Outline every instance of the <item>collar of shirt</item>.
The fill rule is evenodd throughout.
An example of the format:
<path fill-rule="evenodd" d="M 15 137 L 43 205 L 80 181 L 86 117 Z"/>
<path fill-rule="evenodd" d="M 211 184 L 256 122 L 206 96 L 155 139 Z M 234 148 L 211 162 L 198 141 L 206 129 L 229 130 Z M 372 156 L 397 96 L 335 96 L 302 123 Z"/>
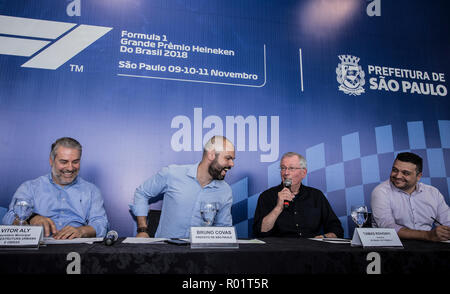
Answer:
<path fill-rule="evenodd" d="M 294 199 L 292 201 L 294 202 L 299 199 L 301 198 L 303 199 L 305 198 L 304 195 L 306 192 L 305 186 L 302 184 L 301 183 L 299 190 L 299 191 L 295 196 L 294 194 Z M 278 192 L 282 190 L 283 190 L 284 186 L 284 185 L 282 182 L 279 187 L 279 191 Z"/>
<path fill-rule="evenodd" d="M 196 181 L 198 182 L 197 177 L 196 179 L 198 167 L 200 163 L 201 162 L 197 162 L 197 163 L 190 166 L 187 172 L 187 176 L 191 177 L 192 178 Z M 212 180 L 209 184 L 204 187 L 209 187 L 218 188 L 219 186 L 217 182 L 217 180 Z"/>
<path fill-rule="evenodd" d="M 78 183 L 78 177 L 79 179 L 78 175 L 71 183 L 64 186 L 61 186 L 53 181 L 52 175 L 50 172 L 47 176 L 49 180 L 50 183 L 57 188 L 62 190 L 67 189 L 67 188 L 72 186 Z"/>
<path fill-rule="evenodd" d="M 392 182 L 389 179 L 390 188 L 391 186 L 392 191 L 402 193 L 408 196 L 414 196 L 414 195 L 422 192 L 423 191 L 423 187 L 422 183 L 418 182 L 415 187 L 415 190 L 410 194 L 394 186 Z"/>

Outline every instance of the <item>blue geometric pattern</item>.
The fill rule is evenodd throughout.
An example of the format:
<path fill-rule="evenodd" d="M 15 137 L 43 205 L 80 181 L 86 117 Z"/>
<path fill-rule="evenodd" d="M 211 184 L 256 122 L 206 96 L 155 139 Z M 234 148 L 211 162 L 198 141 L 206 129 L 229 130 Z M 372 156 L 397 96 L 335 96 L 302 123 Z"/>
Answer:
<path fill-rule="evenodd" d="M 394 158 L 398 153 L 408 151 L 419 154 L 424 159 L 423 174 L 421 182 L 435 186 L 444 196 L 446 202 L 450 205 L 450 120 L 438 120 L 437 124 L 439 132 L 440 147 L 436 147 L 436 142 L 431 143 L 427 142 L 427 136 L 423 121 L 406 122 L 406 126 L 409 149 L 395 150 L 395 139 L 392 125 L 379 126 L 375 128 L 375 135 L 376 149 L 371 146 L 364 146 L 376 151 L 376 154 L 367 154 L 367 150 L 361 150 L 360 139 L 369 137 L 369 133 L 361 135 L 358 131 L 341 136 L 342 152 L 342 162 L 327 164 L 325 154 L 327 146 L 324 142 L 305 149 L 303 153 L 299 150 L 301 154 L 305 154 L 308 165 L 308 175 L 304 180 L 304 184 L 319 189 L 324 193 L 343 225 L 345 238 L 352 237 L 354 225 L 350 217 L 350 206 L 357 204 L 366 204 L 371 212 L 370 198 L 371 192 L 379 183 L 388 179 Z M 239 238 L 247 238 L 252 237 L 252 226 L 254 214 L 258 198 L 261 192 L 280 183 L 279 166 L 278 160 L 267 167 L 267 186 L 262 189 L 260 193 L 248 196 L 248 178 L 243 179 L 231 185 L 234 199 L 232 208 L 233 222 Z"/>
<path fill-rule="evenodd" d="M 388 126 L 384 126 L 375 128 L 376 138 L 377 149 L 377 153 L 380 154 L 392 152 L 394 152 L 394 148 L 392 130 L 392 126 L 390 125 L 386 125 Z"/>
<path fill-rule="evenodd" d="M 344 163 L 339 163 L 337 164 L 336 164 L 325 167 L 326 181 L 326 191 L 332 192 L 333 191 L 340 190 L 345 188 Z"/>
<path fill-rule="evenodd" d="M 365 184 L 375 183 L 379 183 L 380 181 L 379 167 L 377 155 L 370 155 L 361 158 L 362 179 L 362 183 Z"/>
<path fill-rule="evenodd" d="M 426 149 L 425 136 L 423 122 L 419 121 L 415 122 L 408 122 L 407 124 L 409 137 L 409 144 L 411 149 Z"/>
<path fill-rule="evenodd" d="M 343 160 L 346 161 L 359 158 L 361 157 L 360 152 L 359 134 L 360 133 L 356 132 L 351 134 L 343 136 L 342 138 L 342 142 Z"/>
<path fill-rule="evenodd" d="M 441 147 L 444 148 L 450 148 L 450 121 L 446 121 L 448 120 L 444 121 L 438 121 L 440 135 L 441 143 Z"/>
<path fill-rule="evenodd" d="M 315 146 L 306 149 L 306 155 L 308 170 L 312 172 L 314 171 L 325 167 L 325 153 L 324 144 L 322 143 Z"/>

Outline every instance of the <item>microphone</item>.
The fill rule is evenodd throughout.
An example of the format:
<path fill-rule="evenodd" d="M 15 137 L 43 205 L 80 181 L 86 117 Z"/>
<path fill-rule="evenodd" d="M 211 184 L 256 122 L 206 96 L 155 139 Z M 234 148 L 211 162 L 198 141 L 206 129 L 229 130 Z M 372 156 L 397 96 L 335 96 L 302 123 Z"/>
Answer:
<path fill-rule="evenodd" d="M 104 239 L 104 243 L 106 246 L 110 246 L 114 244 L 118 239 L 118 233 L 116 231 L 112 230 L 110 232 L 109 230 Z"/>
<path fill-rule="evenodd" d="M 285 181 L 283 183 L 284 187 L 288 188 L 289 190 L 292 184 L 292 180 L 290 179 L 285 179 Z M 288 200 L 284 200 L 284 209 L 287 209 L 289 207 L 290 203 Z"/>

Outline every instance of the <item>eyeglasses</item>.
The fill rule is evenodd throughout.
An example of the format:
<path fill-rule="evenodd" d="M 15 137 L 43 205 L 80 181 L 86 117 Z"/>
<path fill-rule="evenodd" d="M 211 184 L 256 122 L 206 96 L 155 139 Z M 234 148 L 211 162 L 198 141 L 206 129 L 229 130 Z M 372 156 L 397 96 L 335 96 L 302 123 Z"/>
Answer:
<path fill-rule="evenodd" d="M 290 172 L 294 172 L 292 171 L 299 169 L 303 169 L 305 168 L 297 167 L 281 167 L 279 168 L 281 172 L 285 172 L 287 170 Z"/>

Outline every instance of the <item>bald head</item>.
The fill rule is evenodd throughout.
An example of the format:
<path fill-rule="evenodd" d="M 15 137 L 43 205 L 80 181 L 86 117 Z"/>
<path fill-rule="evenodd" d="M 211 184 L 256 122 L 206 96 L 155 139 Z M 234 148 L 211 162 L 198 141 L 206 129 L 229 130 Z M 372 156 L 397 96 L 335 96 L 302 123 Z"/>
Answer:
<path fill-rule="evenodd" d="M 226 138 L 223 136 L 213 136 L 212 138 L 208 140 L 204 147 L 203 153 L 203 157 L 205 157 L 206 156 L 208 152 L 213 151 L 217 154 L 224 151 L 230 152 L 234 152 L 234 147 L 232 143 Z"/>

